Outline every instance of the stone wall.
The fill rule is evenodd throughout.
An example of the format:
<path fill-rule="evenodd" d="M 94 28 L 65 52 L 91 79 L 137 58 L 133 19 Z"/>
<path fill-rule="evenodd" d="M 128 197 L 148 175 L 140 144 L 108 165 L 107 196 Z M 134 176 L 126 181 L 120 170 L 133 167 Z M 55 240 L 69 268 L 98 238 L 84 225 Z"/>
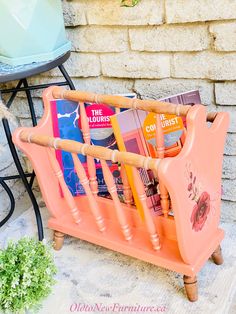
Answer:
<path fill-rule="evenodd" d="M 193 89 L 199 89 L 202 97 L 202 101 L 210 110 L 225 111 L 231 113 L 231 121 L 226 144 L 223 169 L 223 177 L 222 216 L 224 220 L 236 220 L 235 204 L 236 200 L 236 78 L 236 1 L 228 0 L 143 0 L 135 7 L 131 8 L 119 7 L 120 0 L 77 0 L 72 1 L 63 1 L 65 22 L 68 36 L 73 46 L 70 60 L 66 64 L 66 68 L 73 79 L 77 88 L 90 91 L 115 93 L 130 92 L 134 91 L 142 97 L 157 98 Z M 22 97 L 13 109 L 20 123 L 27 124 L 29 116 L 25 108 L 25 101 Z M 35 78 L 32 82 L 42 82 L 56 80 L 60 80 L 60 73 L 56 69 Z M 38 116 L 43 112 L 39 92 L 34 93 Z"/>

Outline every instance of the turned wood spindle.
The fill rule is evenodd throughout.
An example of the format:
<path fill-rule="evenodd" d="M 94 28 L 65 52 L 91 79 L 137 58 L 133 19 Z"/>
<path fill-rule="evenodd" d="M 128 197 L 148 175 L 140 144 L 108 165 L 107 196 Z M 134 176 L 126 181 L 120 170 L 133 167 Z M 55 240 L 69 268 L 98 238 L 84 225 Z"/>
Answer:
<path fill-rule="evenodd" d="M 194 302 L 198 300 L 198 292 L 197 277 L 195 276 L 188 276 L 184 275 L 183 278 L 185 289 L 187 296 L 189 300 L 189 301 Z"/>
<path fill-rule="evenodd" d="M 96 167 L 95 162 L 93 157 L 89 155 L 87 155 L 86 158 L 87 158 L 87 162 L 89 177 L 91 188 L 93 194 L 97 194 L 98 192 L 98 184 L 96 174 Z M 80 111 L 81 123 L 81 127 L 83 135 L 84 142 L 87 144 L 90 144 L 91 142 L 90 132 L 88 120 L 84 104 L 85 103 L 81 102 L 79 103 Z"/>
<path fill-rule="evenodd" d="M 128 206 L 129 205 L 133 204 L 133 197 L 131 188 L 129 184 L 126 172 L 125 165 L 123 164 L 121 164 L 121 175 L 123 186 L 123 190 L 125 202 Z"/>
<path fill-rule="evenodd" d="M 147 199 L 144 186 L 139 173 L 138 169 L 134 167 L 132 167 L 133 176 L 135 185 L 137 191 L 138 197 L 142 205 L 147 229 L 149 233 L 151 242 L 154 250 L 160 250 L 161 247 L 159 237 L 157 233 L 155 224 L 154 223 L 153 218 L 149 209 L 147 205 Z"/>
<path fill-rule="evenodd" d="M 52 95 L 56 100 L 61 98 L 73 101 L 81 101 L 101 103 L 113 106 L 117 108 L 138 109 L 156 113 L 163 113 L 181 116 L 186 116 L 188 112 L 192 106 L 188 105 L 178 104 L 178 105 L 171 103 L 157 100 L 143 99 L 135 99 L 135 106 L 134 105 L 134 99 L 118 95 L 111 95 L 97 94 L 88 92 L 71 90 L 66 90 L 60 87 L 54 87 L 52 91 Z M 207 121 L 213 122 L 219 112 L 209 112 L 207 115 Z"/>
<path fill-rule="evenodd" d="M 64 241 L 64 233 L 58 231 L 54 231 L 53 242 L 54 242 L 53 244 L 53 248 L 56 250 L 60 250 L 62 248 Z"/>
<path fill-rule="evenodd" d="M 109 192 L 113 200 L 115 209 L 116 209 L 116 213 L 122 230 L 122 232 L 126 240 L 128 241 L 132 239 L 132 234 L 131 229 L 127 221 L 127 219 L 119 199 L 113 176 L 105 160 L 101 160 L 101 164 L 105 182 L 107 186 Z"/>
<path fill-rule="evenodd" d="M 139 168 L 149 169 L 153 171 L 157 172 L 161 159 L 157 159 L 149 157 L 142 156 L 134 153 L 126 152 L 122 152 L 116 151 L 114 155 L 114 150 L 100 146 L 94 145 L 85 144 L 75 141 L 71 140 L 67 140 L 56 138 L 46 135 L 41 135 L 22 130 L 19 134 L 21 141 L 28 143 L 30 138 L 30 142 L 44 147 L 50 147 L 55 148 L 53 144 L 56 140 L 56 149 L 63 150 L 67 152 L 87 155 L 91 155 L 94 158 L 106 160 L 110 160 Z M 149 167 L 145 167 L 146 164 Z"/>
<path fill-rule="evenodd" d="M 79 211 L 75 202 L 74 198 L 68 188 L 64 180 L 63 174 L 61 170 L 60 166 L 51 148 L 48 148 L 47 151 L 50 162 L 55 175 L 57 177 L 64 196 L 70 209 L 72 215 L 75 222 L 75 223 L 79 223 L 81 220 Z"/>
<path fill-rule="evenodd" d="M 185 142 L 186 138 L 187 132 L 186 128 L 184 126 L 183 132 L 180 138 L 181 144 L 183 146 Z"/>
<path fill-rule="evenodd" d="M 164 157 L 165 151 L 164 138 L 164 134 L 161 123 L 161 119 L 159 114 L 156 114 L 156 144 L 157 154 L 157 158 L 163 159 Z M 159 177 L 158 177 L 160 193 L 161 203 L 162 211 L 165 218 L 168 218 L 169 208 L 169 197 L 168 192 L 165 186 L 161 181 Z"/>
<path fill-rule="evenodd" d="M 102 232 L 106 229 L 104 221 L 104 218 L 103 218 L 99 207 L 97 201 L 92 192 L 89 183 L 85 170 L 78 157 L 77 154 L 71 153 L 72 156 L 76 172 L 88 198 L 89 204 L 97 225 L 99 230 Z"/>
<path fill-rule="evenodd" d="M 213 253 L 211 257 L 212 257 L 213 262 L 217 265 L 219 265 L 223 264 L 224 260 L 223 261 L 222 251 L 220 245 L 219 245 Z"/>

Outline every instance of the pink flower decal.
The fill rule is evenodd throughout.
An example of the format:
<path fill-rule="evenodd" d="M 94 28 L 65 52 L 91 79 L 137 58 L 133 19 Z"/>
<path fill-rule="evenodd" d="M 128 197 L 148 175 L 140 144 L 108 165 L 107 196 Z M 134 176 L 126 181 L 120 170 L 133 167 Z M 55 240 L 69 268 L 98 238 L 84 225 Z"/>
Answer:
<path fill-rule="evenodd" d="M 198 231 L 202 230 L 203 227 L 207 218 L 207 216 L 210 211 L 210 196 L 207 192 L 203 192 L 199 198 L 193 209 L 191 217 L 192 227 L 193 230 Z"/>

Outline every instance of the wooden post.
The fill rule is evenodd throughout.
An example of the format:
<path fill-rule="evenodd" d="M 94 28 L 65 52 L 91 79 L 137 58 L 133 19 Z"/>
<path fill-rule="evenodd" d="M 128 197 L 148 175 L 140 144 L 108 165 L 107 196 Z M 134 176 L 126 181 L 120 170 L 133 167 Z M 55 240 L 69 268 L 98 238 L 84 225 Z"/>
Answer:
<path fill-rule="evenodd" d="M 56 250 L 60 250 L 62 248 L 64 241 L 64 233 L 58 231 L 54 231 L 54 235 L 53 242 L 54 240 L 53 247 Z"/>
<path fill-rule="evenodd" d="M 143 183 L 140 177 L 140 175 L 137 168 L 133 167 L 132 169 L 135 185 L 139 199 L 142 205 L 146 224 L 147 231 L 149 232 L 151 242 L 154 250 L 160 250 L 161 247 L 159 237 L 157 233 L 155 225 L 150 210 L 147 205 L 147 199 Z"/>
<path fill-rule="evenodd" d="M 156 114 L 156 140 L 157 154 L 157 158 L 163 159 L 164 158 L 165 150 L 164 139 L 164 135 L 161 123 L 160 115 L 158 114 Z M 161 202 L 161 206 L 163 214 L 165 218 L 168 218 L 169 208 L 169 197 L 168 192 L 165 186 L 158 177 L 160 193 Z"/>
<path fill-rule="evenodd" d="M 125 168 L 125 166 L 123 163 L 121 166 L 121 176 L 123 185 L 123 189 L 125 202 L 127 205 L 131 205 L 133 202 L 133 198 L 131 188 L 129 184 Z"/>
<path fill-rule="evenodd" d="M 87 164 L 88 168 L 89 178 L 91 189 L 93 194 L 97 195 L 98 191 L 98 184 L 96 174 L 96 169 L 95 162 L 93 157 L 89 155 L 86 156 L 87 160 Z M 91 144 L 91 141 L 90 132 L 88 120 L 84 104 L 85 103 L 81 102 L 79 103 L 80 111 L 81 123 L 81 127 L 83 135 L 84 142 L 87 144 Z"/>
<path fill-rule="evenodd" d="M 147 99 L 143 100 L 135 98 L 136 99 L 117 95 L 105 95 L 92 93 L 81 91 L 75 91 L 67 90 L 61 87 L 53 87 L 52 94 L 55 99 L 67 99 L 73 101 L 83 101 L 107 104 L 107 105 L 111 105 L 117 108 L 125 108 L 130 109 L 130 108 L 143 110 L 156 113 L 163 113 L 177 115 L 182 116 L 186 116 L 188 112 L 192 106 L 188 105 L 175 104 L 161 101 Z M 213 122 L 218 112 L 212 112 L 207 114 L 207 121 Z"/>
<path fill-rule="evenodd" d="M 32 133 L 28 131 L 22 130 L 20 134 L 20 139 L 24 142 L 28 142 L 37 144 L 41 146 L 48 147 L 53 147 L 56 139 L 56 149 L 63 150 L 72 153 L 81 154 L 90 155 L 95 158 L 106 160 L 112 160 L 113 162 L 117 162 L 140 168 L 144 167 L 151 170 L 156 171 L 158 170 L 158 166 L 161 161 L 162 160 L 153 158 L 142 156 L 138 154 L 126 152 L 121 152 L 117 151 L 114 155 L 114 151 L 105 147 L 86 144 L 71 140 L 67 140 L 57 139 L 53 137 L 45 135 L 40 135 Z"/>
<path fill-rule="evenodd" d="M 113 95 L 97 94 L 89 92 L 79 91 L 69 91 L 60 87 L 55 87 L 52 91 L 53 97 L 57 99 L 66 99 L 79 102 L 79 101 L 88 102 L 102 103 L 104 104 L 111 105 L 117 108 L 125 108 L 130 109 L 130 108 L 143 110 L 151 112 L 159 113 L 163 113 L 176 114 L 185 116 L 191 107 L 191 105 L 178 105 L 162 101 L 152 100 L 143 100 L 135 98 L 130 98 L 122 96 L 117 95 Z"/>
<path fill-rule="evenodd" d="M 186 139 L 187 131 L 185 127 L 184 126 L 183 132 L 180 138 L 181 145 L 183 148 Z"/>
<path fill-rule="evenodd" d="M 216 265 L 220 265 L 223 264 L 224 260 L 223 259 L 222 252 L 220 244 L 213 253 L 211 257 L 212 257 L 212 259 Z"/>
<path fill-rule="evenodd" d="M 184 275 L 183 280 L 184 280 L 184 284 L 186 293 L 189 300 L 189 301 L 194 302 L 198 300 L 198 293 L 197 278 L 196 276 L 192 276 L 194 277 Z"/>
<path fill-rule="evenodd" d="M 86 175 L 86 173 L 77 155 L 73 153 L 72 152 L 72 156 L 76 172 L 88 198 L 89 204 L 90 204 L 90 208 L 92 212 L 99 230 L 102 232 L 106 229 L 103 217 L 102 216 L 101 212 L 95 197 L 91 190 L 89 185 L 89 181 Z"/>
<path fill-rule="evenodd" d="M 53 152 L 49 147 L 47 150 L 49 159 L 53 170 L 55 174 L 56 178 L 57 177 L 64 196 L 69 207 L 74 220 L 77 224 L 81 221 L 80 214 L 76 204 L 74 198 L 68 188 L 64 180 L 63 174 L 60 167 L 58 162 Z"/>
<path fill-rule="evenodd" d="M 117 217 L 121 227 L 122 231 L 123 234 L 126 240 L 128 241 L 132 239 L 132 236 L 131 229 L 128 223 L 123 209 L 118 196 L 117 191 L 114 180 L 106 161 L 105 160 L 101 160 L 101 164 L 104 177 L 108 190 L 113 200 L 116 211 Z"/>

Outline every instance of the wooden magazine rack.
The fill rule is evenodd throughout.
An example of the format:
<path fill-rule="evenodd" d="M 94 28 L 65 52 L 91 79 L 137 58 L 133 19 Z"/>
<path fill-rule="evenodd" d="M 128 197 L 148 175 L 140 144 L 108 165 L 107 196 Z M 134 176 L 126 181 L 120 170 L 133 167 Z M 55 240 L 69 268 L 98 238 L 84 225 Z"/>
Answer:
<path fill-rule="evenodd" d="M 70 235 L 180 273 L 184 275 L 185 290 L 190 301 L 197 301 L 197 282 L 196 275 L 211 256 L 216 264 L 221 264 L 223 260 L 221 254 L 220 244 L 224 236 L 223 230 L 219 228 L 221 193 L 221 176 L 224 145 L 229 119 L 228 114 L 223 112 L 207 114 L 204 105 L 189 106 L 173 104 L 151 100 L 128 99 L 121 96 L 101 95 L 76 91 L 70 91 L 57 87 L 49 87 L 43 94 L 45 110 L 44 114 L 37 127 L 27 128 L 19 128 L 14 132 L 13 141 L 28 157 L 32 163 L 47 207 L 51 214 L 48 224 L 49 228 L 54 229 L 54 247 L 58 250 L 62 247 L 64 234 Z M 108 104 L 116 107 L 141 109 L 157 113 L 166 113 L 186 116 L 187 122 L 187 129 L 185 143 L 179 154 L 174 157 L 163 158 L 159 148 L 160 158 L 150 158 L 131 153 L 115 151 L 102 147 L 91 145 L 88 127 L 84 118 L 82 125 L 85 144 L 69 140 L 63 140 L 53 137 L 53 132 L 49 101 L 54 99 L 66 99 L 78 102 L 92 102 Z M 132 166 L 135 184 L 143 209 L 144 219 L 141 219 L 135 207 L 130 205 L 131 193 L 125 174 L 123 172 L 124 193 L 126 197 L 126 204 L 120 202 L 117 193 L 113 178 L 106 161 L 108 160 Z M 163 208 L 163 216 L 152 216 L 147 208 L 145 191 L 137 169 L 144 167 L 153 171 L 159 179 L 161 194 L 161 204 Z M 77 174 L 87 194 L 73 197 L 68 189 L 56 157 L 54 150 L 63 150 L 71 153 Z M 105 181 L 112 199 L 97 196 L 97 185 L 94 158 L 100 158 Z M 88 178 L 76 154 L 83 154 L 87 156 L 89 174 Z M 170 201 L 174 216 L 169 215 L 169 207 Z"/>

